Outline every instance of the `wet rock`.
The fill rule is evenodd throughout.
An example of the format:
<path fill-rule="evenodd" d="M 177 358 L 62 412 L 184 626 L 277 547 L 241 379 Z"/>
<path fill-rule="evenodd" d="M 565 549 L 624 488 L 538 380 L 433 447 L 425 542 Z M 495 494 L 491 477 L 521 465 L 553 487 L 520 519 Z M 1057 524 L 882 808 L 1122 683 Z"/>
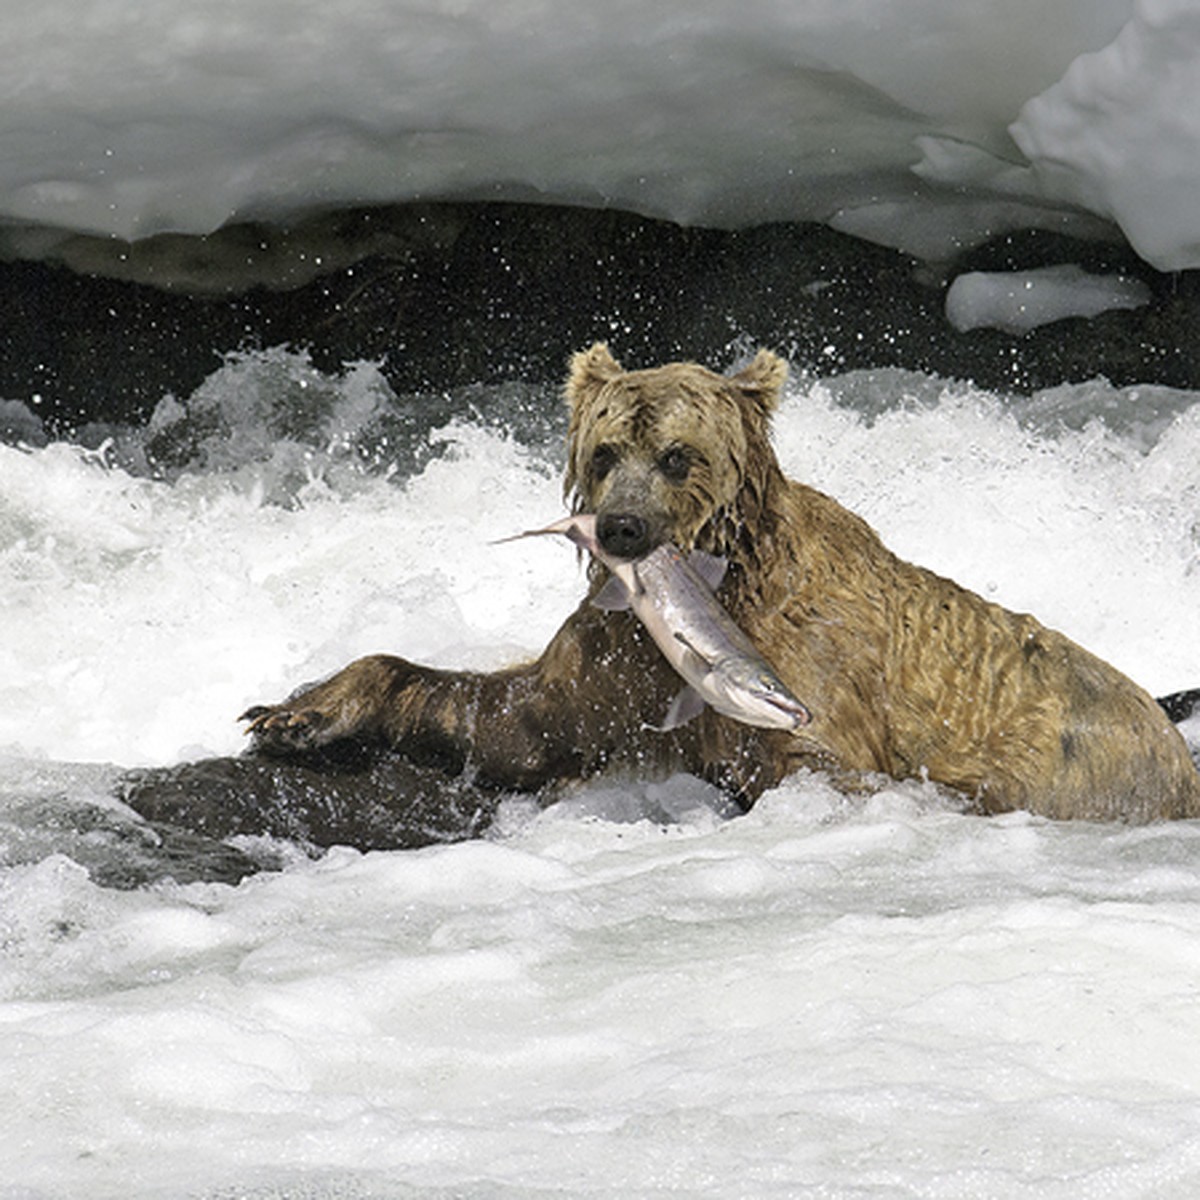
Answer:
<path fill-rule="evenodd" d="M 130 889 L 169 879 L 182 884 L 200 881 L 232 884 L 272 863 L 264 856 L 253 857 L 218 839 L 166 823 L 146 822 L 119 807 L 84 801 L 67 793 L 7 798 L 0 816 L 5 865 L 38 861 L 52 854 L 65 855 L 86 869 L 91 879 L 101 886 Z"/>
<path fill-rule="evenodd" d="M 489 825 L 501 797 L 476 787 L 469 781 L 389 755 L 303 764 L 249 755 L 129 772 L 118 782 L 116 795 L 155 827 L 185 829 L 216 841 L 242 836 L 282 839 L 315 850 L 345 844 L 363 851 L 413 848 L 479 836 Z"/>

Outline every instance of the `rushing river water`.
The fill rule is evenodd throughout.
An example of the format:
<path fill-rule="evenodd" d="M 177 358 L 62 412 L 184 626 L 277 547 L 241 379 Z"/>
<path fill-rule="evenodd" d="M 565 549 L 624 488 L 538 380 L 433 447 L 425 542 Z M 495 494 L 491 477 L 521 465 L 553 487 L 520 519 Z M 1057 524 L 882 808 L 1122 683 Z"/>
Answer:
<path fill-rule="evenodd" d="M 148 428 L 91 430 L 87 444 L 0 445 L 0 979 L 0 1193 L 6 1200 L 319 1197 L 801 1196 L 1192 1197 L 1200 1179 L 1200 825 L 1113 827 L 962 815 L 932 788 L 911 782 L 848 801 L 815 775 L 791 779 L 739 818 L 698 780 L 588 785 L 547 811 L 512 800 L 486 840 L 406 852 L 332 851 L 318 861 L 284 845 L 283 868 L 241 882 L 104 888 L 80 864 L 104 856 L 111 829 L 84 830 L 62 816 L 88 804 L 136 827 L 108 796 L 116 770 L 239 751 L 238 711 L 377 649 L 444 666 L 490 668 L 539 649 L 584 590 L 576 558 L 560 543 L 489 544 L 559 514 L 563 411 L 545 390 L 480 387 L 425 401 L 394 397 L 370 365 L 324 377 L 297 355 L 273 351 L 230 359 L 190 398 L 164 401 Z M 1082 384 L 1016 401 L 915 375 L 886 373 L 792 383 L 775 428 L 784 468 L 866 516 L 896 551 L 1066 632 L 1159 694 L 1200 685 L 1200 394 Z M 9 406 L 3 416 L 38 444 L 36 416 Z"/>

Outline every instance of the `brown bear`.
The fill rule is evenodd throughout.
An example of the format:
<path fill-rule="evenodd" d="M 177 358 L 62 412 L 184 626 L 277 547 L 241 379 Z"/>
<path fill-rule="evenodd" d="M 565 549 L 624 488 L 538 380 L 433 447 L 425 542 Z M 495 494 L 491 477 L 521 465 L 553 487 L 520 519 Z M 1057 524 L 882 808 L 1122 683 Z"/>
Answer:
<path fill-rule="evenodd" d="M 494 789 L 533 790 L 615 769 L 643 773 L 684 770 L 716 782 L 747 804 L 798 767 L 826 770 L 849 786 L 879 772 L 897 778 L 926 777 L 967 795 L 985 813 L 1023 808 L 1055 818 L 1148 820 L 1200 814 L 1200 777 L 1181 736 L 1155 701 L 1120 672 L 1028 615 L 1013 613 L 889 552 L 869 525 L 826 495 L 782 475 L 768 432 L 786 374 L 785 361 L 765 350 L 730 378 L 688 362 L 626 372 L 601 343 L 573 357 L 566 393 L 571 412 L 565 491 L 576 512 L 595 512 L 600 543 L 612 557 L 635 558 L 665 540 L 725 557 L 729 564 L 719 599 L 814 717 L 795 732 L 746 727 L 708 709 L 688 725 L 664 733 L 655 728 L 681 683 L 631 613 L 602 611 L 584 599 L 536 661 L 493 673 L 440 671 L 388 656 L 370 656 L 280 704 L 253 708 L 245 715 L 259 751 L 302 756 L 340 743 L 388 746 L 417 762 L 436 763 Z M 593 563 L 591 596 L 606 572 Z"/>

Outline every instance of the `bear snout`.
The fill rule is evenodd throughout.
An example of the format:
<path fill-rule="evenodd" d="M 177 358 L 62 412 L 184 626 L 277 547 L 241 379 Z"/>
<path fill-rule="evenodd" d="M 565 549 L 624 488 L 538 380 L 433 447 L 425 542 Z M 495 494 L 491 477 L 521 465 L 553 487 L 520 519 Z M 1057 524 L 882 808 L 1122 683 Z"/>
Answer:
<path fill-rule="evenodd" d="M 623 559 L 634 559 L 642 557 L 654 548 L 650 524 L 644 517 L 631 513 L 605 513 L 597 518 L 597 539 L 605 552 L 613 557 Z"/>

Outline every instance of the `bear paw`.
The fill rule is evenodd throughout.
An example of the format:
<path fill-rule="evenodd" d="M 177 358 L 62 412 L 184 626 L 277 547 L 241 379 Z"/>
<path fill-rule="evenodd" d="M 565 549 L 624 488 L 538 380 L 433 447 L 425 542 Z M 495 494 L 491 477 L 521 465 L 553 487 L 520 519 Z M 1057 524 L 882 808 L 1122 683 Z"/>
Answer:
<path fill-rule="evenodd" d="M 292 709 L 286 705 L 257 705 L 247 710 L 237 719 L 250 722 L 245 732 L 254 739 L 256 749 L 305 750 L 321 745 L 327 739 L 321 736 L 331 723 L 328 716 L 313 708 Z"/>

